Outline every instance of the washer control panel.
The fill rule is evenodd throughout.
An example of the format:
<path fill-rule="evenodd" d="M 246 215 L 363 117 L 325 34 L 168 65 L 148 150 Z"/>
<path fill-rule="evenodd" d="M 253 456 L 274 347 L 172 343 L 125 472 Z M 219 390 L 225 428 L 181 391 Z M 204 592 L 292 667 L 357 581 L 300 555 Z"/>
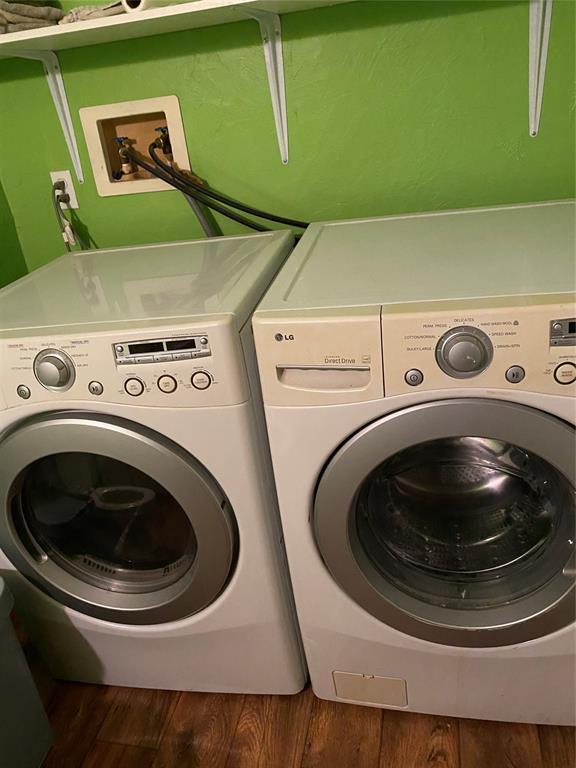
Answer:
<path fill-rule="evenodd" d="M 176 408 L 231 405 L 245 402 L 249 397 L 249 387 L 241 341 L 232 318 L 223 316 L 210 321 L 200 332 L 190 332 L 189 328 L 152 329 L 144 334 L 141 329 L 133 332 L 103 331 L 72 336 L 47 330 L 41 336 L 32 334 L 15 338 L 0 338 L 0 395 L 10 407 L 27 403 L 72 401 Z"/>
<path fill-rule="evenodd" d="M 519 297 L 517 306 L 510 306 L 510 300 L 479 300 L 463 303 L 457 301 L 440 304 L 415 304 L 382 308 L 382 331 L 385 395 L 401 394 L 416 390 L 436 390 L 459 387 L 513 388 L 548 394 L 576 395 L 576 324 L 572 296 L 560 295 L 566 302 L 553 303 L 545 297 Z"/>

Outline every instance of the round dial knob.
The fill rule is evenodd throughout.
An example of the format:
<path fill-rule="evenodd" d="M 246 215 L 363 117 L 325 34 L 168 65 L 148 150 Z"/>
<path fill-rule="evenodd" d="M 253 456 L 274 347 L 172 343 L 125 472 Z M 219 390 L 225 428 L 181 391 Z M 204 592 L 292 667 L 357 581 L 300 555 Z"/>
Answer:
<path fill-rule="evenodd" d="M 486 369 L 490 364 L 493 354 L 493 347 L 489 338 L 484 332 L 477 328 L 469 326 L 462 326 L 450 330 L 441 337 L 436 348 L 436 357 L 439 367 L 452 378 L 469 378 L 477 375 Z"/>
<path fill-rule="evenodd" d="M 38 354 L 34 362 L 34 372 L 37 379 L 46 389 L 63 391 L 69 389 L 74 382 L 75 376 L 75 369 L 72 360 L 64 353 L 59 350 L 50 349 L 42 351 Z"/>

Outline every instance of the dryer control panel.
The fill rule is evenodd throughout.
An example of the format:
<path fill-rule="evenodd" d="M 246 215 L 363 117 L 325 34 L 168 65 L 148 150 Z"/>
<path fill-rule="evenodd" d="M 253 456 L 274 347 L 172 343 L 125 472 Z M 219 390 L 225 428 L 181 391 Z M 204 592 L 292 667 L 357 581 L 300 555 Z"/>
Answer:
<path fill-rule="evenodd" d="M 147 364 L 157 362 L 163 363 L 210 357 L 211 353 L 208 335 L 191 335 L 165 339 L 152 339 L 125 341 L 118 341 L 113 344 L 113 349 L 117 365 Z"/>
<path fill-rule="evenodd" d="M 0 389 L 7 406 L 14 406 L 26 403 L 88 401 L 175 408 L 229 405 L 245 402 L 250 396 L 243 353 L 238 332 L 231 318 L 223 316 L 221 320 L 213 319 L 197 330 L 186 327 L 161 327 L 123 331 L 80 331 L 73 335 L 53 329 L 19 334 L 18 338 L 0 338 Z"/>

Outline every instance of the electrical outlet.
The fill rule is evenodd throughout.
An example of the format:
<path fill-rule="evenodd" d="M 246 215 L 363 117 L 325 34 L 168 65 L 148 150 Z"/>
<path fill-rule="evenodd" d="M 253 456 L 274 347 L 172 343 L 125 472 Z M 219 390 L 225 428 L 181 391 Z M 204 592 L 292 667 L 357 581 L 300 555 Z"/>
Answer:
<path fill-rule="evenodd" d="M 64 181 L 65 185 L 65 193 L 69 195 L 69 203 L 62 203 L 60 204 L 63 209 L 78 209 L 79 207 L 75 189 L 73 184 L 71 172 L 69 171 L 58 171 L 49 173 L 53 185 L 56 181 Z"/>

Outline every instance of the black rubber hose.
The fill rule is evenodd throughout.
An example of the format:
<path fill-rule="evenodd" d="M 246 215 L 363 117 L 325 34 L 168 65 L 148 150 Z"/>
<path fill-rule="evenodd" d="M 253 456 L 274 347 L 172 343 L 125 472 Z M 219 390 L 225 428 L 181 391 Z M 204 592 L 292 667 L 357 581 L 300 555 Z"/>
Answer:
<path fill-rule="evenodd" d="M 186 195 L 193 198 L 221 214 L 243 225 L 260 232 L 266 232 L 270 230 L 222 206 L 218 205 L 211 200 L 205 197 L 186 185 L 180 183 L 171 176 L 159 171 L 154 167 L 145 162 L 135 153 L 131 150 L 125 147 L 121 151 L 125 156 L 130 158 L 135 164 L 176 189 Z"/>
<path fill-rule="evenodd" d="M 149 172 L 152 175 L 170 185 L 185 195 L 194 199 L 212 209 L 233 220 L 257 231 L 266 232 L 270 230 L 236 213 L 216 204 L 211 200 L 206 198 L 196 191 L 181 183 L 170 175 L 160 171 L 146 162 L 138 155 L 128 148 L 123 148 L 122 152 L 134 162 L 138 166 Z"/>
<path fill-rule="evenodd" d="M 167 164 L 158 156 L 156 143 L 152 143 L 149 147 L 149 153 L 154 163 L 166 173 L 187 184 L 197 191 L 209 197 L 252 215 L 272 221 L 301 228 L 307 228 L 309 223 L 275 215 L 247 205 L 233 198 L 206 188 L 196 183 L 187 176 Z"/>

